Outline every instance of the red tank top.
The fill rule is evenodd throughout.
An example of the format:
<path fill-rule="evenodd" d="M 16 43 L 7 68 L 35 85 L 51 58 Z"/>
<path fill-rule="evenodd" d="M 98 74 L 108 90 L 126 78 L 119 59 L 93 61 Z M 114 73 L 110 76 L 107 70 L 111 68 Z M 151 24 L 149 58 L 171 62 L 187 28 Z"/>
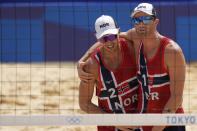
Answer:
<path fill-rule="evenodd" d="M 134 113 L 136 110 L 137 106 L 138 83 L 136 75 L 136 65 L 134 56 L 131 53 L 125 40 L 121 38 L 120 39 L 120 44 L 122 55 L 122 60 L 120 65 L 117 70 L 112 70 L 107 67 L 104 62 L 100 52 L 100 49 L 98 47 L 97 51 L 92 54 L 92 56 L 97 62 L 99 66 L 99 86 L 97 89 L 98 103 L 100 108 L 104 110 L 109 113 Z M 100 131 L 115 131 L 115 128 L 110 126 L 99 126 L 98 129 Z"/>
<path fill-rule="evenodd" d="M 156 53 L 154 57 L 150 60 L 145 56 L 143 48 L 143 43 L 141 42 L 138 53 L 137 72 L 137 76 L 139 84 L 139 91 L 138 108 L 140 113 L 162 113 L 163 109 L 171 95 L 170 88 L 170 81 L 169 74 L 165 67 L 164 62 L 164 54 L 165 48 L 170 40 L 169 38 L 163 37 L 158 48 Z M 143 131 L 150 131 L 152 127 L 143 127 Z M 181 108 L 179 109 L 178 109 L 176 113 L 183 113 L 183 109 Z"/>

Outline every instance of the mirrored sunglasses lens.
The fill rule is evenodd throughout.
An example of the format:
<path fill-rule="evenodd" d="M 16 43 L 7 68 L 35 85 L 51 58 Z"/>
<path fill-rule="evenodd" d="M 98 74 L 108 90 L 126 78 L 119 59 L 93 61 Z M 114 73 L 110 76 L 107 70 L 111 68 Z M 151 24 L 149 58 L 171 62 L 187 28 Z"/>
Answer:
<path fill-rule="evenodd" d="M 135 20 L 135 24 L 139 24 L 141 22 L 139 20 Z"/>
<path fill-rule="evenodd" d="M 110 35 L 108 36 L 107 36 L 110 41 L 112 41 L 116 39 L 117 37 L 117 35 Z"/>
<path fill-rule="evenodd" d="M 143 20 L 144 25 L 145 24 L 148 24 L 153 21 L 151 20 Z"/>
<path fill-rule="evenodd" d="M 133 18 L 134 25 L 135 24 L 139 24 L 141 21 L 145 24 L 147 24 L 151 22 L 153 18 L 151 17 L 135 17 L 137 18 Z"/>
<path fill-rule="evenodd" d="M 133 18 L 132 21 L 134 24 L 139 24 L 139 19 Z"/>
<path fill-rule="evenodd" d="M 102 43 L 105 43 L 106 41 L 105 42 L 105 37 L 103 37 L 98 40 Z"/>
<path fill-rule="evenodd" d="M 107 40 L 113 41 L 114 40 L 117 38 L 117 35 L 108 35 L 110 36 L 106 36 L 99 39 L 100 42 L 103 43 L 107 42 Z"/>

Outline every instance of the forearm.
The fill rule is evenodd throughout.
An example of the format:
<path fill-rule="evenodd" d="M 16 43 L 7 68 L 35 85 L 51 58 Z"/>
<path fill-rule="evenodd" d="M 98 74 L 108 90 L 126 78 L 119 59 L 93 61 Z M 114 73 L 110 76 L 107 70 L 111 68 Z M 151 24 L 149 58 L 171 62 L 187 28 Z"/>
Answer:
<path fill-rule="evenodd" d="M 103 114 L 107 113 L 96 105 L 91 102 L 87 102 L 89 103 L 85 103 L 79 107 L 81 108 L 81 109 L 87 113 L 92 114 Z"/>
<path fill-rule="evenodd" d="M 124 38 L 129 41 L 133 41 L 133 38 L 137 36 L 135 36 L 136 34 L 135 28 L 131 28 L 133 29 L 130 29 L 126 32 L 121 32 L 119 36 L 123 38 Z"/>
<path fill-rule="evenodd" d="M 80 109 L 86 112 L 87 113 L 91 113 L 96 114 L 94 113 L 102 114 L 106 112 L 104 111 L 96 105 L 93 102 L 92 104 L 92 100 L 94 89 L 95 81 L 89 81 L 88 83 L 84 83 L 83 81 L 80 82 L 79 91 L 79 103 Z"/>
<path fill-rule="evenodd" d="M 98 42 L 96 43 L 89 48 L 87 52 L 86 50 L 86 52 L 79 61 L 80 62 L 85 62 L 96 49 L 100 46 L 101 46 L 101 43 Z"/>
<path fill-rule="evenodd" d="M 91 54 L 90 50 L 89 48 L 87 52 L 86 50 L 86 52 L 81 58 L 79 61 L 80 62 L 84 62 L 89 58 Z"/>
<path fill-rule="evenodd" d="M 182 100 L 182 96 L 181 98 L 180 95 L 174 95 L 170 97 L 163 110 L 162 113 L 176 113 L 177 110 L 181 104 Z M 167 126 L 154 126 L 152 130 L 153 131 L 161 131 Z"/>
<path fill-rule="evenodd" d="M 164 63 L 166 66 L 167 71 L 169 72 L 170 84 L 170 92 L 171 94 L 169 99 L 164 108 L 163 113 L 175 113 L 182 103 L 184 86 L 185 80 L 186 69 L 185 60 L 182 51 L 178 45 L 177 43 L 173 42 L 170 41 L 168 45 L 166 47 L 164 55 Z"/>

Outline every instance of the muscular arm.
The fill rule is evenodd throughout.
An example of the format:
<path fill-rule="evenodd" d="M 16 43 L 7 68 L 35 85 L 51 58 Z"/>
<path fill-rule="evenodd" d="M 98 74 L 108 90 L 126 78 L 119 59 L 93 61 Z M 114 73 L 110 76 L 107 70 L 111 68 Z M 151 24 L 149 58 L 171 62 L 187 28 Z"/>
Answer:
<path fill-rule="evenodd" d="M 95 44 L 91 46 L 81 58 L 79 61 L 80 62 L 85 62 L 96 49 L 100 46 L 101 46 L 101 43 L 100 42 L 96 42 Z"/>
<path fill-rule="evenodd" d="M 84 70 L 84 68 L 87 64 L 86 60 L 87 60 L 94 51 L 100 46 L 101 46 L 103 45 L 99 42 L 97 42 L 89 49 L 88 50 L 80 60 L 78 61 L 77 66 L 78 75 L 81 81 L 85 82 L 86 83 L 94 77 L 93 74 L 89 73 Z"/>
<path fill-rule="evenodd" d="M 136 35 L 135 30 L 133 27 L 132 29 L 130 29 L 126 32 L 122 32 L 120 33 L 120 37 L 124 38 L 129 41 L 133 41 L 133 39 L 135 36 Z"/>
<path fill-rule="evenodd" d="M 184 56 L 181 49 L 180 48 L 176 43 L 172 42 L 169 44 L 168 44 L 165 51 L 164 60 L 165 65 L 169 73 L 170 79 L 170 87 L 171 95 L 169 99 L 164 108 L 163 113 L 175 113 L 180 106 L 182 106 L 183 92 L 185 79 L 186 69 L 186 65 Z M 152 131 L 159 131 L 165 128 L 166 127 L 154 127 Z"/>
<path fill-rule="evenodd" d="M 184 56 L 181 49 L 180 48 L 176 43 L 171 43 L 173 44 L 170 44 L 166 47 L 165 56 L 164 55 L 165 60 L 164 62 L 166 66 L 169 73 L 170 79 L 170 86 L 171 96 L 169 100 L 165 106 L 166 109 L 171 109 L 169 110 L 171 113 L 175 113 L 178 108 L 178 107 L 182 105 L 182 99 L 184 86 L 186 70 L 186 65 Z M 162 112 L 166 113 L 166 110 L 165 110 Z"/>
<path fill-rule="evenodd" d="M 87 66 L 85 68 L 85 72 L 86 70 L 89 74 L 90 73 L 94 74 L 94 76 L 92 80 L 87 82 L 83 82 L 83 81 L 80 82 L 79 91 L 79 105 L 81 109 L 87 113 L 105 113 L 105 111 L 104 111 L 97 106 L 98 105 L 93 104 L 91 100 L 92 100 L 94 90 L 94 86 L 96 81 L 97 75 L 97 70 L 98 72 L 97 68 L 98 68 L 96 61 L 91 58 L 90 57 L 87 61 Z"/>

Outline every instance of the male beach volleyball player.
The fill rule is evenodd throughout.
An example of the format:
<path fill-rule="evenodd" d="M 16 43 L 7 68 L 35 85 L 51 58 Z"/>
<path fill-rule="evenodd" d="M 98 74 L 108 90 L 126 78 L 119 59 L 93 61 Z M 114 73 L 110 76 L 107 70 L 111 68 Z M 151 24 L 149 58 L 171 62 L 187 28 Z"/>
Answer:
<path fill-rule="evenodd" d="M 108 113 L 135 113 L 137 106 L 138 102 L 137 98 L 138 90 L 138 84 L 136 74 L 136 67 L 134 51 L 131 42 L 130 44 L 123 38 L 119 38 L 120 29 L 118 28 L 116 23 L 112 17 L 106 15 L 102 15 L 96 20 L 95 25 L 95 35 L 98 40 L 98 42 L 102 44 L 102 46 L 97 48 L 96 51 L 91 54 L 87 61 L 87 65 L 84 68 L 86 72 L 93 74 L 93 78 L 87 82 L 81 81 L 79 89 L 79 102 L 80 108 L 84 111 L 88 113 L 97 113 L 101 114 Z M 98 131 L 130 131 L 137 127 L 121 126 L 98 126 Z M 96 94 L 98 97 L 98 106 L 92 103 L 92 99 L 94 88 L 96 88 Z"/>

